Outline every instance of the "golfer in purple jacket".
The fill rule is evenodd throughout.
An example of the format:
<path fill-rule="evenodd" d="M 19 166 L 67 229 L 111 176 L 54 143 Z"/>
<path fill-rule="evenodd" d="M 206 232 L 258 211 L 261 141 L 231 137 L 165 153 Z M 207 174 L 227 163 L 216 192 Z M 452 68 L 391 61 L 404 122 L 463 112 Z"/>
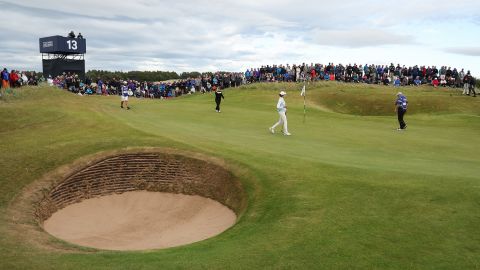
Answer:
<path fill-rule="evenodd" d="M 398 92 L 397 95 L 397 99 L 395 103 L 397 115 L 398 115 L 398 119 L 400 127 L 396 130 L 401 131 L 406 130 L 407 126 L 403 118 L 404 118 L 405 113 L 407 112 L 408 102 L 407 98 L 403 94 L 402 92 Z"/>

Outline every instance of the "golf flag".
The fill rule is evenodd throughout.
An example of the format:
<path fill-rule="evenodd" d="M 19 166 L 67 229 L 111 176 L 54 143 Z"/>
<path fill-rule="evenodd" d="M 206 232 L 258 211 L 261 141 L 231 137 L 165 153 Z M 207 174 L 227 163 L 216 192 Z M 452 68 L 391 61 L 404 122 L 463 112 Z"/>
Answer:
<path fill-rule="evenodd" d="M 301 92 L 301 96 L 305 96 L 306 94 L 306 86 L 304 85 Z"/>

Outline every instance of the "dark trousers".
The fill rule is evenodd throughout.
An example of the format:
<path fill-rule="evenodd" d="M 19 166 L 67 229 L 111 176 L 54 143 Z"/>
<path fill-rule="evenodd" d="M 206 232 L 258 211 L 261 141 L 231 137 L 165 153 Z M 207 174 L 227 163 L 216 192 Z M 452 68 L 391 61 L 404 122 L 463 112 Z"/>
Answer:
<path fill-rule="evenodd" d="M 403 107 L 398 107 L 397 109 L 398 119 L 400 127 L 400 129 L 405 129 L 406 125 L 406 124 L 403 118 L 404 118 L 405 112 L 406 114 L 406 109 L 401 108 Z"/>
<path fill-rule="evenodd" d="M 472 83 L 469 88 L 469 95 L 473 93 L 473 96 L 476 96 L 475 87 L 474 83 L 473 85 Z"/>
<path fill-rule="evenodd" d="M 220 106 L 221 100 L 219 99 L 217 99 L 215 100 L 216 104 L 216 110 L 219 111 L 220 111 Z"/>

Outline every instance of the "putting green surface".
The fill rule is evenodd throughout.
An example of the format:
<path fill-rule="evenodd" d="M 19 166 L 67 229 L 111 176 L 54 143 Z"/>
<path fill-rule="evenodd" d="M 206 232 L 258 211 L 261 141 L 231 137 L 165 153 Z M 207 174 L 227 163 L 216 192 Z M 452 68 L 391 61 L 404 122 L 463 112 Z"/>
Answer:
<path fill-rule="evenodd" d="M 0 269 L 260 269 L 479 269 L 480 262 L 480 100 L 460 95 L 459 89 L 401 88 L 408 98 L 410 106 L 406 119 L 408 131 L 396 132 L 397 122 L 393 104 L 397 89 L 389 87 L 319 83 L 307 86 L 307 118 L 303 124 L 303 101 L 300 84 L 261 84 L 226 90 L 221 113 L 215 113 L 214 96 L 198 94 L 167 100 L 130 99 L 131 111 L 121 110 L 119 97 L 78 96 L 48 87 L 22 89 L 0 102 Z M 37 224 L 17 224 L 11 208 L 18 196 L 43 175 L 88 155 L 128 147 L 164 147 L 196 152 L 222 159 L 241 180 L 248 195 L 248 206 L 236 225 L 215 238 L 176 248 L 138 252 L 119 252 L 95 250 L 78 247 L 51 237 L 49 245 L 38 245 L 34 235 L 43 235 L 42 229 Z M 290 137 L 269 133 L 268 128 L 279 119 L 275 107 L 279 90 L 286 90 Z M 21 236 L 23 225 L 38 229 L 27 241 Z"/>

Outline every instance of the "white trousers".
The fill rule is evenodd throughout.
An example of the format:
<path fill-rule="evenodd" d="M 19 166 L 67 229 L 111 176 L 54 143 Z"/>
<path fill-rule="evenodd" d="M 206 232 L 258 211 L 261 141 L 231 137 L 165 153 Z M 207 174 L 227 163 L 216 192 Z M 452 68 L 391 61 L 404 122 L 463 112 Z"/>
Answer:
<path fill-rule="evenodd" d="M 470 93 L 469 92 L 470 84 L 468 83 L 464 83 L 464 90 L 462 94 L 466 95 Z"/>
<path fill-rule="evenodd" d="M 282 124 L 283 122 L 283 133 L 288 133 L 287 121 L 286 112 L 279 112 L 279 121 L 271 127 L 274 129 L 278 126 Z"/>

